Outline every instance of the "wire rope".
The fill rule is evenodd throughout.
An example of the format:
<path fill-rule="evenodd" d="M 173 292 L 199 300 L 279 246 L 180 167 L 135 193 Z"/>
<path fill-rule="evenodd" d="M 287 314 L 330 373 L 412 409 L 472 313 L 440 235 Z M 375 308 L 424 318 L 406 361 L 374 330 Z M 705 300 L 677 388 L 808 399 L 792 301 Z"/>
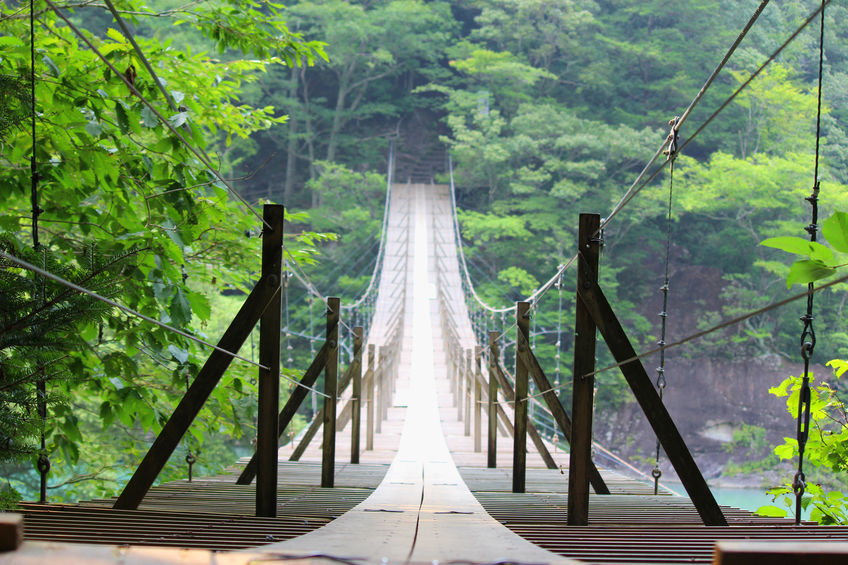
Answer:
<path fill-rule="evenodd" d="M 800 299 L 809 297 L 809 289 L 805 291 L 733 318 L 726 320 L 706 329 L 669 343 L 661 347 L 656 347 L 610 365 L 603 367 L 582 375 L 585 378 L 599 374 L 645 358 L 658 353 L 662 350 L 667 350 L 681 346 L 726 328 L 736 325 L 749 319 L 787 305 Z M 816 287 L 812 292 L 817 293 L 838 284 L 848 281 L 848 274 Z M 536 395 L 538 396 L 546 392 L 560 389 L 567 385 L 557 386 Z"/>
<path fill-rule="evenodd" d="M 394 141 L 391 141 L 387 169 L 387 186 L 380 242 L 378 250 L 377 259 L 368 286 L 361 297 L 349 305 L 343 305 L 341 309 L 351 309 L 358 308 L 370 294 L 375 287 L 378 277 L 378 273 L 381 269 L 385 251 L 388 227 L 389 212 L 391 197 L 391 188 L 393 180 L 394 156 Z"/>
<path fill-rule="evenodd" d="M 800 338 L 801 351 L 804 367 L 804 371 L 799 392 L 796 436 L 798 448 L 798 463 L 792 486 L 796 498 L 795 513 L 795 526 L 800 525 L 803 505 L 803 498 L 806 488 L 806 476 L 804 472 L 804 455 L 809 432 L 811 405 L 810 363 L 816 344 L 816 337 L 813 323 L 815 283 L 811 281 L 807 287 L 807 297 L 806 312 L 801 318 L 803 327 Z M 819 42 L 819 55 L 815 154 L 814 174 L 812 194 L 805 199 L 811 206 L 811 223 L 805 227 L 811 242 L 817 241 L 818 223 L 818 207 L 820 187 L 819 168 L 821 133 L 822 84 L 823 70 L 825 18 L 825 4 L 822 0 Z"/>
<path fill-rule="evenodd" d="M 87 295 L 97 300 L 119 309 L 133 316 L 158 326 L 166 330 L 177 334 L 203 345 L 262 369 L 269 370 L 266 366 L 259 364 L 234 353 L 181 330 L 138 312 L 130 308 L 67 280 L 5 252 L 0 251 L 1 257 L 19 266 L 76 291 Z"/>
<path fill-rule="evenodd" d="M 670 161 L 668 198 L 666 220 L 666 235 L 664 265 L 664 275 L 663 284 L 660 289 L 663 296 L 662 310 L 659 315 L 661 319 L 661 333 L 658 343 L 662 348 L 666 345 L 670 272 L 670 264 L 673 199 L 674 171 L 674 164 L 677 154 L 679 124 L 680 118 L 676 118 L 670 122 L 671 130 L 667 154 Z M 656 369 L 656 385 L 660 402 L 664 401 L 664 392 L 667 385 L 667 380 L 665 372 L 665 349 L 661 349 L 659 365 Z M 651 472 L 654 482 L 654 495 L 658 494 L 660 480 L 662 473 L 660 466 L 661 442 L 657 435 L 655 450 L 655 464 Z"/>
<path fill-rule="evenodd" d="M 255 362 L 204 340 L 184 331 L 145 315 L 117 302 L 56 275 L 19 258 L 0 250 L 0 257 L 5 259 L 25 269 L 33 272 L 73 290 L 87 295 L 99 301 L 114 307 L 130 315 L 182 336 L 197 343 L 264 370 L 271 370 L 266 366 Z M 325 397 L 325 394 L 281 373 L 282 378 L 302 388 L 313 391 Z M 281 291 L 280 287 L 277 287 L 275 294 Z"/>

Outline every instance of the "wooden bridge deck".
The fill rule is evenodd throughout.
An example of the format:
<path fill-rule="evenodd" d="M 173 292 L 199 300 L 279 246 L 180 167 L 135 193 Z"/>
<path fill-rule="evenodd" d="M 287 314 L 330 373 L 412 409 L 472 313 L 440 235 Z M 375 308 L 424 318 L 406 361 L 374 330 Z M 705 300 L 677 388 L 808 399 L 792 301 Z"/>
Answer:
<path fill-rule="evenodd" d="M 499 437 L 498 469 L 486 469 L 485 452 L 477 451 L 451 397 L 432 270 L 436 249 L 430 231 L 445 204 L 445 191 L 422 186 L 397 189 L 416 236 L 406 243 L 408 292 L 403 297 L 407 310 L 396 395 L 371 451 L 362 451 L 360 465 L 341 463 L 349 452 L 349 433 L 338 433 L 335 489 L 321 488 L 320 452 L 317 440 L 298 462 L 287 462 L 291 447 L 280 448 L 277 518 L 252 518 L 255 485 L 236 486 L 239 466 L 219 476 L 165 484 L 150 490 L 138 511 L 114 511 L 110 501 L 89 501 L 74 505 L 24 504 L 26 544 L 16 552 L 0 553 L 0 565 L 17 565 L 60 560 L 67 564 L 238 563 L 258 562 L 431 563 L 444 562 L 587 563 L 710 563 L 716 540 L 741 539 L 825 541 L 848 540 L 848 528 L 793 526 L 786 520 L 759 518 L 740 510 L 724 508 L 730 527 L 704 527 L 691 502 L 685 497 L 653 496 L 650 486 L 601 469 L 612 495 L 591 497 L 588 526 L 571 527 L 566 524 L 567 456 L 553 450 L 559 469 L 547 469 L 537 453 L 528 453 L 527 493 L 511 493 L 511 441 Z M 156 546 L 146 550 L 127 546 Z"/>

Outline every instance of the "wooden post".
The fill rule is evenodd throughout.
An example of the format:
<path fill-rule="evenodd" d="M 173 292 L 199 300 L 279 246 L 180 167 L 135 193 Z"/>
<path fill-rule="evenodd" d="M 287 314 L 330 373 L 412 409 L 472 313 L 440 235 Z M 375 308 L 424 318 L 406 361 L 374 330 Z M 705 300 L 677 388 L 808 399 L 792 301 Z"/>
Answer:
<path fill-rule="evenodd" d="M 326 340 L 328 344 L 327 360 L 325 370 L 324 394 L 328 395 L 324 399 L 322 461 L 322 468 L 321 487 L 331 489 L 334 485 L 336 413 L 338 368 L 338 327 L 340 315 L 340 298 L 331 296 L 328 300 Z"/>
<path fill-rule="evenodd" d="M 546 465 L 547 469 L 557 469 L 559 468 L 543 441 L 532 421 L 528 420 L 526 427 L 527 434 L 539 453 Z M 514 404 L 515 402 L 515 393 L 499 363 L 496 368 L 499 385 L 507 401 Z M 498 411 L 502 421 L 509 425 L 509 421 L 503 408 L 498 405 Z M 506 427 L 509 436 L 514 437 L 513 429 Z"/>
<path fill-rule="evenodd" d="M 357 366 L 354 368 L 352 389 L 351 408 L 351 463 L 358 464 L 360 457 L 361 398 L 362 380 L 362 350 L 364 329 L 360 326 L 354 327 L 354 358 L 353 363 Z"/>
<path fill-rule="evenodd" d="M 258 385 L 257 455 L 257 474 L 255 498 L 255 513 L 257 517 L 276 517 L 277 497 L 277 478 L 279 441 L 278 420 L 279 404 L 282 303 L 282 292 L 277 292 L 260 317 L 259 363 L 266 368 L 259 368 Z M 280 205 L 264 205 L 263 216 L 266 223 L 262 236 L 262 276 L 280 284 L 282 279 L 283 232 L 284 208 Z"/>
<path fill-rule="evenodd" d="M 513 467 L 513 485 L 512 492 L 521 493 L 525 492 L 526 466 L 527 412 L 528 376 L 528 369 L 516 354 L 515 389 Z M 530 346 L 527 337 L 529 334 L 529 314 L 530 302 L 517 302 L 516 307 L 516 346 L 519 352 Z"/>
<path fill-rule="evenodd" d="M 468 438 L 471 434 L 472 412 L 471 408 L 473 384 L 474 375 L 473 366 L 473 350 L 469 348 L 465 350 L 464 361 L 465 382 L 464 397 L 465 410 L 464 431 L 464 435 Z"/>
<path fill-rule="evenodd" d="M 309 367 L 300 381 L 301 386 L 296 386 L 280 413 L 278 421 L 278 433 L 281 438 L 308 393 L 307 387 L 313 387 L 318 377 L 324 369 L 326 361 L 327 345 L 326 342 L 316 355 Z M 256 476 L 257 462 L 257 454 L 255 453 L 243 470 L 236 483 L 242 485 L 249 485 Z"/>
<path fill-rule="evenodd" d="M 530 350 L 522 354 L 522 356 L 530 370 L 531 375 L 539 389 L 543 391 L 542 395 L 548 406 L 554 419 L 570 445 L 572 440 L 572 425 L 569 417 L 553 390 L 551 385 L 534 355 Z M 596 494 L 611 494 L 594 463 L 589 461 L 589 480 Z"/>
<path fill-rule="evenodd" d="M 382 423 L 382 405 L 384 392 L 382 384 L 383 379 L 382 374 L 384 371 L 384 365 L 386 360 L 385 355 L 385 346 L 381 346 L 376 349 L 375 359 L 376 359 L 375 369 L 373 375 L 373 379 L 376 397 L 376 401 L 374 406 L 375 430 L 377 434 L 381 433 Z"/>
<path fill-rule="evenodd" d="M 476 345 L 473 354 L 473 370 L 474 394 L 473 398 L 474 410 L 474 451 L 478 453 L 482 451 L 481 442 L 482 407 L 481 402 L 482 393 L 481 382 L 482 377 L 480 367 L 482 348 Z"/>
<path fill-rule="evenodd" d="M 457 357 L 456 356 L 456 344 L 452 338 L 454 336 L 449 336 L 448 355 L 450 361 L 451 381 L 453 395 L 453 406 L 457 407 L 457 411 L 461 412 L 460 399 L 460 382 Z M 458 415 L 458 421 L 462 417 Z"/>
<path fill-rule="evenodd" d="M 588 525 L 589 489 L 589 469 L 591 464 L 594 376 L 586 376 L 594 372 L 595 365 L 596 337 L 596 326 L 584 304 L 578 298 L 576 306 L 573 372 L 572 431 L 570 455 L 567 521 L 569 525 Z M 596 214 L 579 214 L 578 253 L 582 260 L 578 263 L 577 276 L 577 291 L 590 288 L 598 281 L 599 245 L 597 238 L 601 218 Z"/>
<path fill-rule="evenodd" d="M 375 377 L 376 373 L 375 360 L 375 344 L 368 344 L 368 377 L 366 387 L 366 451 L 373 451 L 374 447 L 374 438 L 375 428 L 374 415 L 375 393 Z"/>
<path fill-rule="evenodd" d="M 596 281 L 588 288 L 579 288 L 578 301 L 583 303 L 595 322 L 616 362 L 621 364 L 620 369 L 683 485 L 705 525 L 710 526 L 727 526 L 727 521 L 702 475 L 669 413 L 660 399 L 652 381 L 636 354 L 616 316 Z"/>
<path fill-rule="evenodd" d="M 23 542 L 24 528 L 24 517 L 22 514 L 1 512 L 0 515 L 0 553 L 13 551 L 19 548 Z M 14 556 L 9 555 L 11 559 L 14 560 Z"/>
<path fill-rule="evenodd" d="M 456 386 L 457 410 L 457 421 L 462 421 L 465 401 L 464 400 L 464 393 L 465 389 L 464 380 L 465 368 L 463 352 L 462 348 L 457 344 L 454 348 L 454 352 L 456 360 L 457 369 L 456 373 L 457 377 Z"/>
<path fill-rule="evenodd" d="M 495 331 L 489 331 L 489 340 L 488 373 L 489 380 L 488 385 L 488 425 L 487 468 L 496 468 L 497 464 L 497 398 L 498 390 L 496 370 L 496 366 L 499 354 L 497 341 L 500 334 Z"/>

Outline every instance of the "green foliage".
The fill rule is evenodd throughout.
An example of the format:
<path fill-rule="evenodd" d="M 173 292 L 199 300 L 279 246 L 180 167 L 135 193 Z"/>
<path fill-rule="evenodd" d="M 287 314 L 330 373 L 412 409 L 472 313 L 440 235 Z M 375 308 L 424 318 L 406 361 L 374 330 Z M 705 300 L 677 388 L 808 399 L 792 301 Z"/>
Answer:
<path fill-rule="evenodd" d="M 838 268 L 845 266 L 845 262 L 834 254 L 834 250 L 840 253 L 848 253 L 848 213 L 842 212 L 836 212 L 822 223 L 822 235 L 832 246 L 833 250 L 820 243 L 811 241 L 796 237 L 786 236 L 769 238 L 761 242 L 761 245 L 776 248 L 790 253 L 808 257 L 795 261 L 792 265 L 786 278 L 787 288 L 794 284 L 806 284 L 829 277 L 835 274 Z"/>
<path fill-rule="evenodd" d="M 257 276 L 256 241 L 246 241 L 244 234 L 260 227 L 259 219 L 230 196 L 228 188 L 197 158 L 197 153 L 225 154 L 235 140 L 286 121 L 272 106 L 252 107 L 238 101 L 243 88 L 275 64 L 321 58 L 321 46 L 289 33 L 277 15 L 280 6 L 245 2 L 203 4 L 190 13 L 185 8 L 154 14 L 138 2 L 120 6 L 142 20 L 147 14 L 190 25 L 214 40 L 225 61 L 189 48 L 175 49 L 167 39 L 137 37 L 140 46 L 179 109 L 172 111 L 127 39 L 111 25 L 87 34 L 95 49 L 89 48 L 49 10 L 38 17 L 35 96 L 38 133 L 34 144 L 25 128 L 6 129 L 0 151 L 0 184 L 4 187 L 0 234 L 4 248 L 88 288 L 93 288 L 144 314 L 214 342 L 225 330 L 211 315 L 226 302 L 221 293 L 243 293 Z M 3 315 L 0 331 L 4 396 L 1 418 L 3 474 L 24 497 L 32 495 L 35 476 L 25 453 L 31 453 L 42 424 L 33 411 L 32 379 L 47 371 L 48 412 L 43 427 L 52 464 L 50 478 L 51 498 L 103 496 L 124 484 L 126 469 L 134 467 L 205 360 L 209 350 L 180 336 L 94 302 L 53 283 L 40 282 L 18 268 L 5 264 L 0 269 Z M 255 373 L 237 361 L 212 395 L 184 441 L 183 449 L 192 448 L 209 470 L 233 460 L 234 439 L 253 433 Z M 0 7 L 3 30 L 0 75 L 23 76 L 29 69 L 28 20 L 13 5 Z M 39 175 L 40 236 L 42 251 L 24 252 L 31 237 L 29 155 L 34 151 Z M 305 232 L 287 239 L 287 251 L 302 263 L 312 261 L 312 244 L 324 236 Z M 98 55 L 132 78 L 140 96 L 135 96 Z M 162 480 L 183 475 L 183 464 L 165 469 Z M 209 158 L 228 175 L 227 159 Z M 160 121 L 150 106 L 166 117 L 173 130 Z M 80 18 L 96 27 L 102 17 Z"/>
<path fill-rule="evenodd" d="M 806 464 L 843 478 L 848 470 L 848 414 L 836 388 L 825 382 L 811 387 L 810 408 L 810 431 L 804 453 Z M 842 492 L 829 489 L 809 480 L 802 503 L 805 509 L 811 507 L 811 519 L 824 524 L 848 524 L 848 500 Z M 787 411 L 794 418 L 798 417 L 801 377 L 790 376 L 768 392 L 774 395 L 786 398 Z M 785 438 L 785 442 L 775 447 L 773 452 L 782 460 L 790 460 L 798 457 L 798 441 L 793 438 Z M 791 513 L 794 503 L 794 495 L 791 484 L 769 490 L 769 494 L 782 498 L 782 503 Z M 827 363 L 833 370 L 834 379 L 839 379 L 848 369 L 848 361 L 836 359 Z M 775 516 L 787 516 L 787 511 L 780 507 L 770 506 L 757 510 L 761 514 Z"/>

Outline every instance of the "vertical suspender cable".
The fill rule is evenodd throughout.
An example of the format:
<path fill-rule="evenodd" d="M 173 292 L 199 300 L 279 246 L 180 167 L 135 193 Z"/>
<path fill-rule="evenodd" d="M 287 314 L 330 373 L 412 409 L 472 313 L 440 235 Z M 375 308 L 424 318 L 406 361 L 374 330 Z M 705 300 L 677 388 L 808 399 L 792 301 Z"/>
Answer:
<path fill-rule="evenodd" d="M 657 375 L 656 384 L 660 401 L 662 401 L 667 383 L 665 372 L 665 352 L 667 328 L 669 283 L 671 278 L 669 273 L 672 224 L 673 185 L 674 165 L 678 150 L 678 131 L 680 118 L 676 117 L 670 121 L 671 131 L 668 137 L 668 148 L 665 152 L 670 162 L 668 199 L 666 221 L 666 241 L 664 273 L 664 282 L 660 289 L 663 295 L 663 303 L 662 310 L 659 315 L 661 319 L 661 335 L 658 344 L 660 348 L 660 361 L 656 371 Z M 660 459 L 661 443 L 657 437 L 655 453 L 655 464 L 651 474 L 654 480 L 654 495 L 658 494 L 659 483 L 662 473 L 660 466 Z"/>
<path fill-rule="evenodd" d="M 813 315 L 814 283 L 810 282 L 808 286 L 807 306 L 805 314 L 801 318 L 803 325 L 801 336 L 801 353 L 804 363 L 804 370 L 799 397 L 799 407 L 797 421 L 798 463 L 797 471 L 793 479 L 793 490 L 796 497 L 795 524 L 800 526 L 802 510 L 802 501 L 806 486 L 806 478 L 803 467 L 805 448 L 809 433 L 811 395 L 809 369 L 810 362 L 816 343 L 816 339 L 813 323 Z M 820 187 L 819 174 L 819 162 L 821 131 L 821 118 L 824 28 L 825 22 L 825 0 L 823 0 L 821 11 L 819 58 L 818 89 L 814 180 L 812 194 L 805 199 L 811 206 L 811 222 L 805 229 L 814 243 L 817 239 L 818 205 Z"/>
<path fill-rule="evenodd" d="M 38 218 L 42 211 L 39 205 L 38 190 L 38 185 L 39 181 L 37 168 L 36 151 L 36 106 L 35 83 L 35 35 L 34 26 L 35 22 L 34 13 L 34 0 L 30 1 L 30 106 L 31 128 L 31 141 L 32 145 L 30 161 L 31 185 L 32 225 L 33 248 L 37 250 L 40 247 L 38 225 Z"/>

